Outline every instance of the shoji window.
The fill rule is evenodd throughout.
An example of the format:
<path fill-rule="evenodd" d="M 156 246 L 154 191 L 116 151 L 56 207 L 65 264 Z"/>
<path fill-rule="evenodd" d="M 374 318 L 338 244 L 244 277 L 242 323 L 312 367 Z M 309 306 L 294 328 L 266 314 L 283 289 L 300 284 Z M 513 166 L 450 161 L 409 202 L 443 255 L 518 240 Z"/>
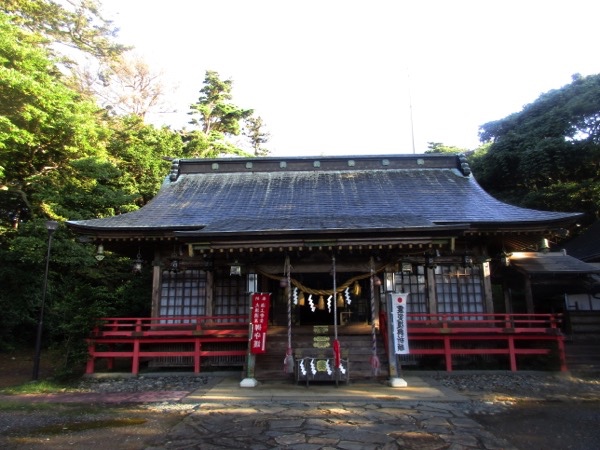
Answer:
<path fill-rule="evenodd" d="M 249 295 L 247 292 L 246 276 L 231 276 L 229 272 L 219 271 L 215 275 L 215 282 L 214 303 L 213 307 L 215 315 L 244 315 L 249 314 Z"/>
<path fill-rule="evenodd" d="M 435 279 L 437 299 L 438 313 L 481 313 L 485 312 L 481 274 L 481 269 L 478 265 L 471 268 L 465 268 L 459 265 L 440 265 L 435 268 Z"/>
<path fill-rule="evenodd" d="M 424 266 L 420 266 L 412 265 L 412 272 L 400 272 L 395 276 L 400 277 L 401 287 L 401 292 L 411 293 L 408 298 L 407 309 L 407 313 L 428 313 L 428 305 L 426 277 Z"/>
<path fill-rule="evenodd" d="M 206 314 L 206 272 L 196 269 L 187 269 L 175 273 L 167 270 L 163 271 L 162 276 L 162 280 L 161 295 L 159 307 L 159 316 L 200 316 Z"/>

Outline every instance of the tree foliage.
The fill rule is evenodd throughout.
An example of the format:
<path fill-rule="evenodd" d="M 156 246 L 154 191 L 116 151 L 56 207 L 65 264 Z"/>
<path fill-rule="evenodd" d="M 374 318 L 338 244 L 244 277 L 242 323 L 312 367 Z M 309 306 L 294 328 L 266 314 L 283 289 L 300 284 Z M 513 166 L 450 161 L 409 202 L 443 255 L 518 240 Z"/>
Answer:
<path fill-rule="evenodd" d="M 460 147 L 444 145 L 443 143 L 435 142 L 428 142 L 428 150 L 424 153 L 435 153 L 454 154 L 458 154 L 467 153 L 469 150 Z"/>
<path fill-rule="evenodd" d="M 506 118 L 481 125 L 480 132 L 481 140 L 489 144 L 488 151 L 473 160 L 473 171 L 484 188 L 493 194 L 512 203 L 543 209 L 587 212 L 590 218 L 600 217 L 600 100 L 600 75 L 584 77 L 575 74 L 571 83 L 561 88 L 544 93 L 534 102 L 525 106 L 522 111 L 512 114 Z"/>
<path fill-rule="evenodd" d="M 49 0 L 4 0 L 0 6 L 0 11 L 10 17 L 15 24 L 22 28 L 42 37 L 48 49 L 58 50 L 67 65 L 75 63 L 72 57 L 73 50 L 85 55 L 91 56 L 102 61 L 110 60 L 121 54 L 127 48 L 114 40 L 116 31 L 112 26 L 111 21 L 105 19 L 101 14 L 99 2 L 95 0 L 65 0 L 61 3 Z"/>
<path fill-rule="evenodd" d="M 121 182 L 124 188 L 126 185 L 130 193 L 136 195 L 135 209 L 144 205 L 156 195 L 170 167 L 170 160 L 182 154 L 183 145 L 180 134 L 167 127 L 158 128 L 145 123 L 142 118 L 136 115 L 115 117 L 111 122 L 111 134 L 107 148 L 108 153 L 114 161 L 121 173 Z"/>
<path fill-rule="evenodd" d="M 159 81 L 147 66 L 122 56 L 124 47 L 115 42 L 110 22 L 102 20 L 97 1 L 7 0 L 0 5 L 0 242 L 0 287 L 0 350 L 34 342 L 43 292 L 43 280 L 49 237 L 45 224 L 47 219 L 62 221 L 105 217 L 137 210 L 155 196 L 168 172 L 172 159 L 185 156 L 214 157 L 224 154 L 248 154 L 231 142 L 230 137 L 239 135 L 243 123 L 252 115 L 252 110 L 238 108 L 231 101 L 231 81 L 221 81 L 215 72 L 208 72 L 199 100 L 192 109 L 198 129 L 188 132 L 155 127 L 144 122 L 146 112 L 156 106 L 161 93 Z M 128 257 L 107 252 L 101 264 L 94 258 L 95 246 L 81 242 L 61 224 L 53 236 L 48 276 L 44 344 L 60 346 L 64 374 L 80 366 L 86 355 L 84 341 L 97 317 L 116 315 L 149 315 L 152 274 L 133 275 Z M 95 80 L 79 78 L 86 72 L 74 65 L 73 49 L 102 76 Z M 102 100 L 88 83 L 98 81 L 121 86 Z M 260 148 L 264 134 L 258 129 L 255 139 Z"/>
<path fill-rule="evenodd" d="M 31 196 L 35 194 L 42 181 L 60 171 L 74 159 L 104 154 L 106 129 L 100 118 L 101 112 L 92 100 L 85 98 L 65 85 L 59 72 L 53 64 L 46 50 L 37 46 L 39 38 L 12 25 L 4 14 L 0 14 L 0 96 L 3 100 L 0 109 L 0 185 L 5 192 L 18 191 L 25 204 L 36 209 L 36 213 L 46 213 L 43 200 L 37 203 L 31 203 Z"/>
<path fill-rule="evenodd" d="M 231 103 L 233 82 L 229 80 L 222 80 L 217 72 L 207 70 L 198 101 L 190 106 L 191 124 L 198 129 L 184 134 L 185 147 L 184 151 L 186 156 L 197 157 L 217 157 L 223 154 L 232 154 L 249 156 L 244 150 L 235 146 L 228 138 L 239 135 L 241 130 L 241 122 L 252 115 L 253 110 L 240 108 Z"/>
<path fill-rule="evenodd" d="M 244 133 L 250 141 L 250 144 L 255 156 L 267 156 L 269 152 L 263 145 L 268 142 L 270 135 L 268 132 L 264 131 L 264 126 L 263 119 L 259 116 L 255 117 L 254 116 L 246 118 L 245 122 L 245 128 Z"/>
<path fill-rule="evenodd" d="M 33 341 L 42 294 L 42 282 L 48 237 L 44 224 L 47 218 L 59 220 L 102 217 L 137 209 L 155 195 L 170 166 L 164 157 L 179 154 L 182 145 L 180 135 L 168 129 L 157 129 L 134 116 L 112 117 L 97 105 L 93 99 L 72 88 L 49 49 L 44 36 L 15 24 L 15 17 L 0 12 L 0 219 L 0 307 L 5 313 L 0 316 L 0 349 Z M 93 256 L 93 247 L 80 244 L 62 225 L 54 235 L 49 265 L 44 342 L 61 345 L 66 356 L 65 364 L 74 364 L 72 357 L 81 346 L 94 318 L 108 314 L 143 313 L 137 302 L 143 289 L 127 289 L 141 282 L 130 273 L 127 257 L 106 257 L 101 268 Z"/>
<path fill-rule="evenodd" d="M 218 132 L 226 134 L 237 135 L 240 133 L 240 121 L 250 116 L 254 112 L 249 109 L 242 109 L 231 103 L 233 82 L 230 80 L 221 80 L 218 73 L 214 71 L 207 71 L 205 77 L 198 101 L 190 106 L 191 124 L 199 126 L 202 132 L 207 135 L 211 132 Z"/>

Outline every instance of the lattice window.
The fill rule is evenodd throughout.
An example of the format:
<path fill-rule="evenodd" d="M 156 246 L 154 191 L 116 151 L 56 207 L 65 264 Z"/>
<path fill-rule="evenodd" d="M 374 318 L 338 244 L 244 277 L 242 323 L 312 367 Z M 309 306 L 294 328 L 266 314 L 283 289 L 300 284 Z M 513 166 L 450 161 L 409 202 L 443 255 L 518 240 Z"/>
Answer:
<path fill-rule="evenodd" d="M 246 291 L 247 289 L 245 276 L 232 276 L 227 272 L 218 271 L 215 276 L 214 311 L 214 315 L 244 315 L 249 314 L 249 295 Z"/>
<path fill-rule="evenodd" d="M 471 268 L 466 268 L 456 265 L 440 265 L 435 268 L 435 280 L 436 288 L 438 313 L 482 313 L 485 311 L 481 270 L 479 266 L 475 266 Z"/>
<path fill-rule="evenodd" d="M 424 266 L 415 266 L 412 267 L 412 272 L 401 272 L 396 275 L 398 281 L 400 281 L 401 287 L 396 286 L 396 290 L 401 289 L 398 291 L 410 293 L 408 298 L 407 309 L 407 313 L 428 313 L 428 301 L 426 277 Z"/>
<path fill-rule="evenodd" d="M 162 276 L 161 295 L 159 305 L 159 316 L 200 316 L 206 314 L 206 272 L 196 269 L 187 269 L 176 273 L 167 270 L 163 271 Z"/>

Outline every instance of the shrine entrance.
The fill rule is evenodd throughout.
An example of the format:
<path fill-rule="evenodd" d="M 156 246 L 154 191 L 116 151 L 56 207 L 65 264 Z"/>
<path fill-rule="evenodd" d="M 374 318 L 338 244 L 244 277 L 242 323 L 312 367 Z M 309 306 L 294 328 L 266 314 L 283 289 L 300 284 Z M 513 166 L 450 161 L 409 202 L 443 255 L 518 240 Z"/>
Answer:
<path fill-rule="evenodd" d="M 338 313 L 337 324 L 343 326 L 352 323 L 370 323 L 370 292 L 369 279 L 358 280 L 349 287 L 347 291 L 341 292 L 334 296 L 326 292 L 332 290 L 332 276 L 327 273 L 299 273 L 294 278 L 306 288 L 306 292 L 292 287 L 292 320 L 295 325 L 305 326 L 334 325 L 334 308 Z M 338 273 L 337 276 L 341 283 L 360 274 L 354 273 Z M 288 301 L 283 294 L 282 301 Z M 335 309 L 333 302 L 336 302 Z"/>

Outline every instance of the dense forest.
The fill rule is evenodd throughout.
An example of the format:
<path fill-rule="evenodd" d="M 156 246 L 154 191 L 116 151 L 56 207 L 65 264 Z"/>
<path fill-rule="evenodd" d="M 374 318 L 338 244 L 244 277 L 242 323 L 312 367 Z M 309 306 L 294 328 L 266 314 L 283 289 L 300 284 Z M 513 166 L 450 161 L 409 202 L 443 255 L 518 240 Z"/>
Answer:
<path fill-rule="evenodd" d="M 146 122 L 147 113 L 162 109 L 166 98 L 160 78 L 147 64 L 131 56 L 128 48 L 117 41 L 111 23 L 104 20 L 96 0 L 57 4 L 48 0 L 7 0 L 0 5 L 0 263 L 0 351 L 33 344 L 42 297 L 48 238 L 46 220 L 58 221 L 50 255 L 43 345 L 60 348 L 62 375 L 76 371 L 86 352 L 83 339 L 97 316 L 148 315 L 150 274 L 133 274 L 130 260 L 110 253 L 101 262 L 94 258 L 95 248 L 72 235 L 62 224 L 67 220 L 105 217 L 138 209 L 154 197 L 169 169 L 171 159 L 186 157 L 218 157 L 222 155 L 264 156 L 269 135 L 262 120 L 252 109 L 239 107 L 233 102 L 233 81 L 221 79 L 217 71 L 207 71 L 203 80 L 199 80 L 199 98 L 190 101 L 190 128 L 182 130 L 154 126 Z M 492 194 L 511 203 L 541 209 L 586 212 L 589 224 L 600 215 L 600 130 L 600 75 L 587 77 L 575 76 L 570 84 L 547 93 L 511 116 L 481 125 L 481 147 L 467 150 L 431 142 L 431 151 L 467 152 L 476 178 Z M 241 148 L 236 137 L 244 137 L 246 144 Z"/>

